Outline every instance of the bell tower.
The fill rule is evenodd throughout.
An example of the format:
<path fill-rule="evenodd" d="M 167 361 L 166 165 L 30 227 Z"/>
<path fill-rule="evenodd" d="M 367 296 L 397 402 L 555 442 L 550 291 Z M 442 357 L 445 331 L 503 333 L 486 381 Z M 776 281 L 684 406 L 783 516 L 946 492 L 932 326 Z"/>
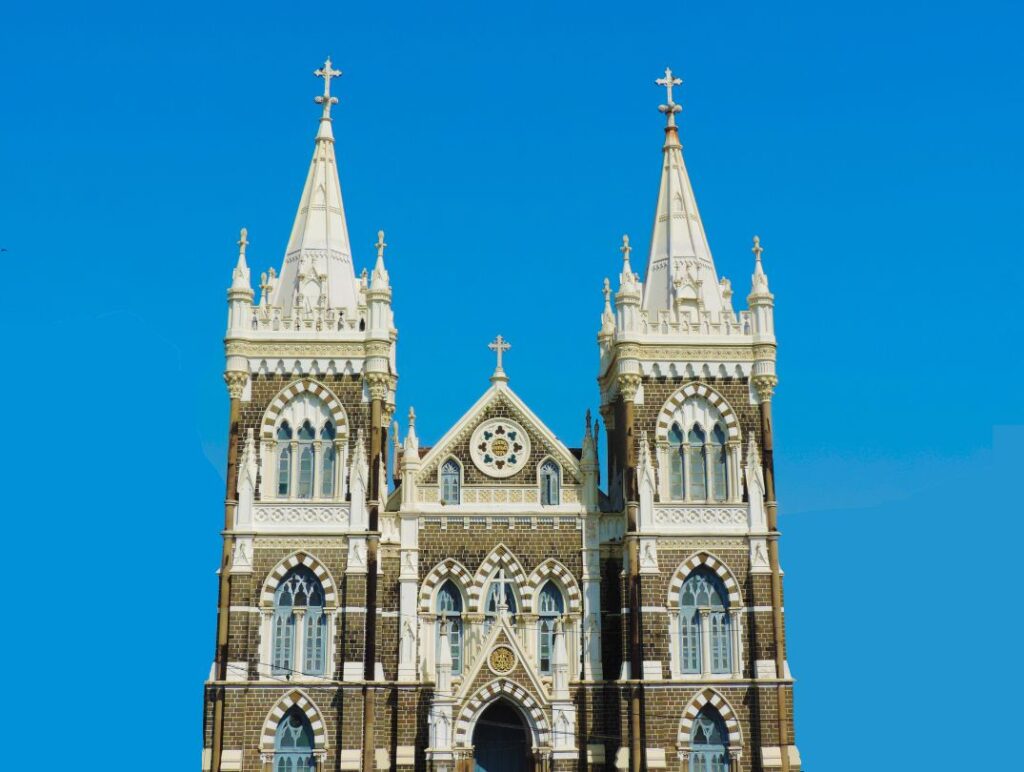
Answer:
<path fill-rule="evenodd" d="M 688 734 L 681 732 L 675 745 L 681 761 L 710 759 L 712 745 L 729 759 L 750 758 L 754 769 L 799 769 L 799 755 L 793 742 L 792 679 L 786 665 L 774 476 L 771 403 L 777 381 L 775 369 L 774 302 L 763 267 L 760 240 L 754 236 L 754 268 L 747 310 L 734 311 L 731 281 L 718 275 L 682 153 L 674 91 L 683 82 L 669 70 L 655 82 L 665 90 L 661 175 L 644 280 L 633 270 L 630 240 L 623 236 L 621 269 L 613 309 L 611 282 L 604 280 L 604 308 L 599 335 L 601 411 L 607 427 L 609 498 L 612 509 L 622 512 L 624 531 L 620 558 L 608 552 L 613 567 L 621 567 L 622 621 L 605 639 L 604 672 L 618 673 L 628 711 L 628 768 L 638 771 L 652 764 L 653 714 L 661 710 L 667 697 L 690 705 Z"/>

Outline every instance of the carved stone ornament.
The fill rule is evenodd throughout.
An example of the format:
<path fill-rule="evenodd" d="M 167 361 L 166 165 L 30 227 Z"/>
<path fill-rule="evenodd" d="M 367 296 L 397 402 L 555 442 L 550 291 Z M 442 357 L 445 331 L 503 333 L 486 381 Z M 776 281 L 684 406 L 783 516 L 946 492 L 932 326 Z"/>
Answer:
<path fill-rule="evenodd" d="M 507 646 L 502 645 L 495 648 L 490 654 L 488 661 L 490 669 L 497 674 L 502 675 L 508 673 L 515 668 L 516 658 L 512 649 Z"/>
<path fill-rule="evenodd" d="M 767 374 L 765 375 L 755 375 L 753 379 L 754 386 L 757 391 L 759 400 L 764 403 L 771 400 L 778 382 L 777 376 Z"/>
<path fill-rule="evenodd" d="M 230 399 L 236 399 L 240 398 L 248 381 L 249 375 L 247 372 L 241 372 L 233 371 L 224 373 L 224 379 L 227 385 Z"/>
<path fill-rule="evenodd" d="M 473 433 L 470 442 L 471 458 L 478 469 L 488 476 L 496 478 L 507 478 L 521 471 L 526 465 L 530 457 L 531 447 L 530 439 L 525 430 L 516 422 L 502 418 L 486 420 L 479 425 Z"/>

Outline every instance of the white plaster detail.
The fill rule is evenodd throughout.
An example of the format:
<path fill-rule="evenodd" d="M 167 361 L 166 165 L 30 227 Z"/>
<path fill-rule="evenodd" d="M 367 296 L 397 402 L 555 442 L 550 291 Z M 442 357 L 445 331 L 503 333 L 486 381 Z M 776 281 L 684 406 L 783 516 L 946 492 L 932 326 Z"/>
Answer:
<path fill-rule="evenodd" d="M 531 440 L 525 429 L 518 423 L 506 418 L 494 418 L 483 421 L 472 433 L 469 444 L 471 458 L 475 466 L 486 475 L 496 478 L 506 478 L 518 473 L 528 466 L 531 450 Z"/>

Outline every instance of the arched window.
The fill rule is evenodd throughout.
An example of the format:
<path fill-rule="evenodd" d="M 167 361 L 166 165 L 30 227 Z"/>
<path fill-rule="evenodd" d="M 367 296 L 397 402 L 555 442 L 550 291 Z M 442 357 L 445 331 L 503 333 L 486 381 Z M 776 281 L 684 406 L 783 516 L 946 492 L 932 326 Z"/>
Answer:
<path fill-rule="evenodd" d="M 691 729 L 689 767 L 690 772 L 729 772 L 728 736 L 725 730 L 724 723 L 718 713 L 706 705 L 695 718 Z"/>
<path fill-rule="evenodd" d="M 298 432 L 299 452 L 298 498 L 312 498 L 314 487 L 314 454 L 313 441 L 316 433 L 308 421 L 304 421 Z"/>
<path fill-rule="evenodd" d="M 684 440 L 683 433 L 678 424 L 673 424 L 668 436 L 669 446 L 669 497 L 673 500 L 682 500 L 684 496 Z"/>
<path fill-rule="evenodd" d="M 702 566 L 688 576 L 680 591 L 680 654 L 683 673 L 705 673 L 705 659 L 703 655 L 704 625 L 709 625 L 708 644 L 710 648 L 707 659 L 711 673 L 728 673 L 731 669 L 731 660 L 728 606 L 728 597 L 724 585 L 718 576 Z"/>
<path fill-rule="evenodd" d="M 457 586 L 449 579 L 438 591 L 436 602 L 436 611 L 438 616 L 435 649 L 439 643 L 442 626 L 447 625 L 447 634 L 451 655 L 453 675 L 459 675 L 462 671 L 462 613 L 463 607 L 461 594 Z"/>
<path fill-rule="evenodd" d="M 322 585 L 314 573 L 307 566 L 299 566 L 289 572 L 276 589 L 272 625 L 272 674 L 289 676 L 295 674 L 319 676 L 324 674 L 327 650 L 327 619 L 324 609 L 324 593 Z"/>
<path fill-rule="evenodd" d="M 297 706 L 292 706 L 281 719 L 278 725 L 275 737 L 274 772 L 311 772 L 315 769 L 313 751 L 313 732 L 307 717 Z"/>
<path fill-rule="evenodd" d="M 564 613 L 564 602 L 562 594 L 553 582 L 549 581 L 542 588 L 538 598 L 538 661 L 540 673 L 547 675 L 552 673 L 551 657 L 553 653 L 555 620 Z"/>
<path fill-rule="evenodd" d="M 710 454 L 712 490 L 714 501 L 725 501 L 728 493 L 727 474 L 727 458 L 726 435 L 721 425 L 716 423 L 711 433 Z"/>
<path fill-rule="evenodd" d="M 505 571 L 502 567 L 493 578 L 488 587 L 485 605 L 485 621 L 484 625 L 485 631 L 489 631 L 491 625 L 497 617 L 500 603 L 498 598 L 502 598 L 512 621 L 514 621 L 517 610 L 516 598 L 512 586 L 512 582 L 505 576 Z"/>
<path fill-rule="evenodd" d="M 443 504 L 460 504 L 460 474 L 461 470 L 458 462 L 453 459 L 449 459 L 443 465 L 441 471 L 441 499 Z"/>
<path fill-rule="evenodd" d="M 327 420 L 320 432 L 321 448 L 320 454 L 321 458 L 321 495 L 325 498 L 333 497 L 335 484 L 335 472 L 336 450 L 334 444 L 336 436 L 336 431 L 332 422 Z"/>
<path fill-rule="evenodd" d="M 541 500 L 541 505 L 559 505 L 559 493 L 560 473 L 558 465 L 553 461 L 549 459 L 542 464 L 540 472 Z"/>
<path fill-rule="evenodd" d="M 278 497 L 287 497 L 290 491 L 291 469 L 291 449 L 292 431 L 287 421 L 283 421 L 277 431 L 278 453 Z"/>
<path fill-rule="evenodd" d="M 688 434 L 689 453 L 688 480 L 690 500 L 698 501 L 706 499 L 706 469 L 705 446 L 706 435 L 699 425 L 695 424 Z"/>

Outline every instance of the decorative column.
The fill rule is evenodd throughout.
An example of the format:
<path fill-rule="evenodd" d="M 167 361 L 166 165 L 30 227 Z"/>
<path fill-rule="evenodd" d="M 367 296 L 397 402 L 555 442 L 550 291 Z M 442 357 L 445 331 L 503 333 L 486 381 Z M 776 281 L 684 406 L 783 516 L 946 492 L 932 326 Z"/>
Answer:
<path fill-rule="evenodd" d="M 415 502 L 415 477 L 420 467 L 418 440 L 415 430 L 415 412 L 410 406 L 408 429 L 401 457 L 402 490 L 402 502 L 399 517 L 400 555 L 399 590 L 399 605 L 400 621 L 403 629 L 410 623 L 415 634 L 412 644 L 411 658 L 405 658 L 408 653 L 404 648 L 400 651 L 398 681 L 413 682 L 419 679 L 420 663 L 423 652 L 420 643 L 421 626 L 418 617 L 418 587 L 419 583 L 418 560 L 418 516 L 414 510 Z M 423 629 L 424 641 L 428 637 Z M 397 427 L 394 434 L 397 440 Z"/>
<path fill-rule="evenodd" d="M 742 616 L 739 608 L 734 608 L 729 610 L 730 620 L 730 628 L 732 651 L 732 674 L 734 678 L 738 679 L 742 677 L 742 639 L 741 622 Z"/>
<path fill-rule="evenodd" d="M 586 512 L 584 516 L 582 555 L 583 572 L 582 576 L 583 614 L 580 639 L 583 650 L 583 679 L 590 681 L 603 679 L 600 625 L 600 517 L 598 483 L 599 466 L 596 433 L 592 428 L 590 411 L 588 409 L 585 419 L 585 432 L 582 446 L 581 463 L 584 479 L 584 491 L 583 502 Z"/>
<path fill-rule="evenodd" d="M 302 677 L 304 674 L 304 655 L 305 637 L 304 620 L 307 609 L 306 607 L 296 606 L 292 610 L 295 620 L 292 663 L 291 672 L 287 675 L 291 678 Z"/>
<path fill-rule="evenodd" d="M 704 677 L 708 677 L 712 673 L 711 660 L 711 638 L 710 609 L 704 608 L 699 609 L 700 619 L 701 661 L 701 672 Z"/>

